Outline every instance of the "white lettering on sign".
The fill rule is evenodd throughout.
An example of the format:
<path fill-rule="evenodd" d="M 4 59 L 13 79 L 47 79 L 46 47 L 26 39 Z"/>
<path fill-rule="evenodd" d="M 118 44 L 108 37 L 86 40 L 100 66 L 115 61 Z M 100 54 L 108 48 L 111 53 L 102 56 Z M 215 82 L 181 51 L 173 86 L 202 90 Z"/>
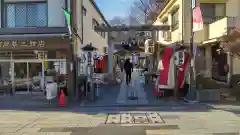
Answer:
<path fill-rule="evenodd" d="M 45 46 L 45 42 L 43 40 L 39 40 L 41 41 L 38 41 L 38 47 L 41 48 Z"/>
<path fill-rule="evenodd" d="M 31 40 L 29 41 L 24 41 L 26 40 L 22 41 L 15 41 L 17 40 L 10 41 L 6 40 L 2 40 L 1 42 L 0 40 L 0 48 L 18 48 L 16 47 L 25 48 L 41 48 L 45 47 L 45 41 L 42 40 L 38 41 Z"/>
<path fill-rule="evenodd" d="M 13 48 L 17 47 L 18 44 L 17 41 L 12 41 L 12 46 Z"/>

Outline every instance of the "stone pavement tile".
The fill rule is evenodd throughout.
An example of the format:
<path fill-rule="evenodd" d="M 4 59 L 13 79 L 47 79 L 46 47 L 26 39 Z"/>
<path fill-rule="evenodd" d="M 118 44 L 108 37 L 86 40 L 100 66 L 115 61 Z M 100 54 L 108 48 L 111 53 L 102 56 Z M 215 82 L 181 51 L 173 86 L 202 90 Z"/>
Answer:
<path fill-rule="evenodd" d="M 0 135 L 22 135 L 24 133 L 0 133 Z"/>
<path fill-rule="evenodd" d="M 210 131 L 206 130 L 185 130 L 179 129 L 181 130 L 171 130 L 171 135 L 212 135 L 212 133 Z"/>
<path fill-rule="evenodd" d="M 72 120 L 72 122 L 71 120 L 69 124 L 90 124 L 91 122 L 91 120 Z"/>
<path fill-rule="evenodd" d="M 84 125 L 88 124 L 87 125 L 91 124 L 95 125 L 104 124 L 106 121 L 106 117 L 104 118 L 98 119 L 94 119 L 80 120 L 73 120 L 68 124 L 86 124 Z"/>
<path fill-rule="evenodd" d="M 41 128 L 23 128 L 19 130 L 15 133 L 25 133 L 32 132 L 30 133 L 35 132 L 33 133 L 40 131 Z"/>
<path fill-rule="evenodd" d="M 19 124 L 23 125 L 33 122 L 31 121 L 19 121 L 8 119 L 10 120 L 4 120 L 6 121 L 0 120 L 0 125 L 3 124 Z"/>
<path fill-rule="evenodd" d="M 6 117 L 1 117 L 0 120 L 3 121 L 15 121 L 19 122 L 24 121 L 22 122 L 27 121 L 32 121 L 37 119 L 37 117 L 31 117 L 33 118 L 18 116 L 4 116 Z M 26 115 L 28 115 L 27 113 Z"/>
<path fill-rule="evenodd" d="M 106 119 L 107 118 L 103 119 L 98 120 L 98 119 L 93 120 L 89 119 L 91 120 L 86 120 L 80 121 L 82 120 L 75 121 L 75 120 L 70 122 L 69 125 L 76 125 L 76 127 L 90 127 L 97 126 L 101 124 L 105 124 L 106 120 Z"/>
<path fill-rule="evenodd" d="M 70 123 L 70 120 L 63 120 L 55 121 L 47 120 L 41 121 L 43 120 L 39 121 L 36 121 L 33 123 L 38 124 L 66 124 Z"/>
<path fill-rule="evenodd" d="M 12 133 L 16 132 L 22 128 L 0 128 L 0 133 Z"/>
<path fill-rule="evenodd" d="M 213 133 L 213 135 L 239 135 L 240 133 L 238 132 L 225 132 L 221 133 Z"/>
<path fill-rule="evenodd" d="M 146 134 L 147 135 L 172 135 L 172 134 L 170 130 L 162 130 L 158 129 L 160 130 L 145 130 Z"/>
<path fill-rule="evenodd" d="M 43 128 L 39 131 L 42 132 L 79 132 L 86 133 L 94 128 L 88 127 L 57 127 L 55 128 Z"/>
<path fill-rule="evenodd" d="M 92 117 L 94 118 L 98 117 L 96 118 L 101 117 L 99 118 L 105 117 L 109 114 L 107 113 L 106 113 L 100 112 L 102 113 L 98 113 L 94 115 L 88 115 L 91 119 Z"/>
<path fill-rule="evenodd" d="M 0 123 L 0 128 L 16 128 L 21 126 L 21 124 L 7 123 L 2 123 L 1 125 Z"/>
<path fill-rule="evenodd" d="M 219 127 L 221 126 L 217 127 L 218 126 L 214 127 L 216 126 L 212 127 L 209 127 L 209 130 L 213 133 L 219 133 L 232 132 L 239 132 L 240 134 L 240 129 L 238 128 L 234 128 L 228 127 L 226 124 L 224 128 L 224 126 Z"/>
<path fill-rule="evenodd" d="M 38 124 L 33 127 L 34 128 L 42 128 L 55 127 L 75 127 L 80 125 L 78 124 Z"/>
<path fill-rule="evenodd" d="M 71 132 L 37 132 L 39 133 L 34 133 L 34 135 L 70 135 L 73 133 Z M 33 133 L 24 133 L 21 135 L 33 135 Z"/>
<path fill-rule="evenodd" d="M 165 120 L 179 120 L 180 118 L 180 116 L 176 115 L 161 115 L 161 118 Z"/>
<path fill-rule="evenodd" d="M 205 124 L 197 124 L 193 123 L 195 124 L 191 123 L 191 124 L 188 124 L 184 125 L 186 124 L 179 125 L 180 129 L 187 130 L 199 130 L 197 129 L 201 130 L 205 130 L 209 128 L 203 125 Z"/>

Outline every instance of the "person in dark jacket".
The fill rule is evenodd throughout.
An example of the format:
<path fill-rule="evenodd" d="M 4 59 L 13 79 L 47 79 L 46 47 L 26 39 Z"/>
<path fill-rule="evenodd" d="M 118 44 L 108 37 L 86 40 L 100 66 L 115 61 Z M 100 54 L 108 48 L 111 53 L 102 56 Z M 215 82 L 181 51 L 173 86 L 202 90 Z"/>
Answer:
<path fill-rule="evenodd" d="M 126 83 L 128 86 L 131 81 L 131 75 L 133 70 L 133 66 L 132 63 L 131 63 L 129 58 L 127 59 L 126 60 L 124 64 L 124 68 L 126 75 Z"/>

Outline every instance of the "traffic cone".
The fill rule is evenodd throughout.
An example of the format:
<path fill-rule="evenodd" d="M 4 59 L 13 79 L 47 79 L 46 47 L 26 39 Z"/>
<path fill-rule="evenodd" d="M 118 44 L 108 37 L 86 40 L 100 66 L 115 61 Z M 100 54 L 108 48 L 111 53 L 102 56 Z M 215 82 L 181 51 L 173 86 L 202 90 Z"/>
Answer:
<path fill-rule="evenodd" d="M 65 95 L 63 90 L 61 90 L 60 96 L 59 105 L 60 107 L 64 107 L 65 105 Z"/>

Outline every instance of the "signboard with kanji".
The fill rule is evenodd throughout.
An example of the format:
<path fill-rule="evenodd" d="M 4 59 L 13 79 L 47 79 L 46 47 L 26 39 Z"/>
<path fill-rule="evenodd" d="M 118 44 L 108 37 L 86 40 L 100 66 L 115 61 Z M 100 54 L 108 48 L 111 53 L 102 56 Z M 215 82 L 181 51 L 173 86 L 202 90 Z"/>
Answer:
<path fill-rule="evenodd" d="M 49 50 L 63 49 L 67 49 L 68 47 L 68 40 L 63 40 L 59 38 L 53 39 L 55 38 L 50 38 L 52 39 L 40 40 L 0 40 L 0 50 L 16 50 L 20 49 L 33 50 L 46 50 L 51 49 Z"/>
<path fill-rule="evenodd" d="M 28 41 L 22 40 L 24 41 L 18 41 L 20 40 L 15 41 L 15 40 L 10 41 L 6 40 L 2 41 L 1 39 L 0 44 L 0 48 L 19 48 L 17 47 L 24 48 L 44 48 L 45 44 L 45 41 L 41 40 L 37 41 L 32 40 Z"/>

